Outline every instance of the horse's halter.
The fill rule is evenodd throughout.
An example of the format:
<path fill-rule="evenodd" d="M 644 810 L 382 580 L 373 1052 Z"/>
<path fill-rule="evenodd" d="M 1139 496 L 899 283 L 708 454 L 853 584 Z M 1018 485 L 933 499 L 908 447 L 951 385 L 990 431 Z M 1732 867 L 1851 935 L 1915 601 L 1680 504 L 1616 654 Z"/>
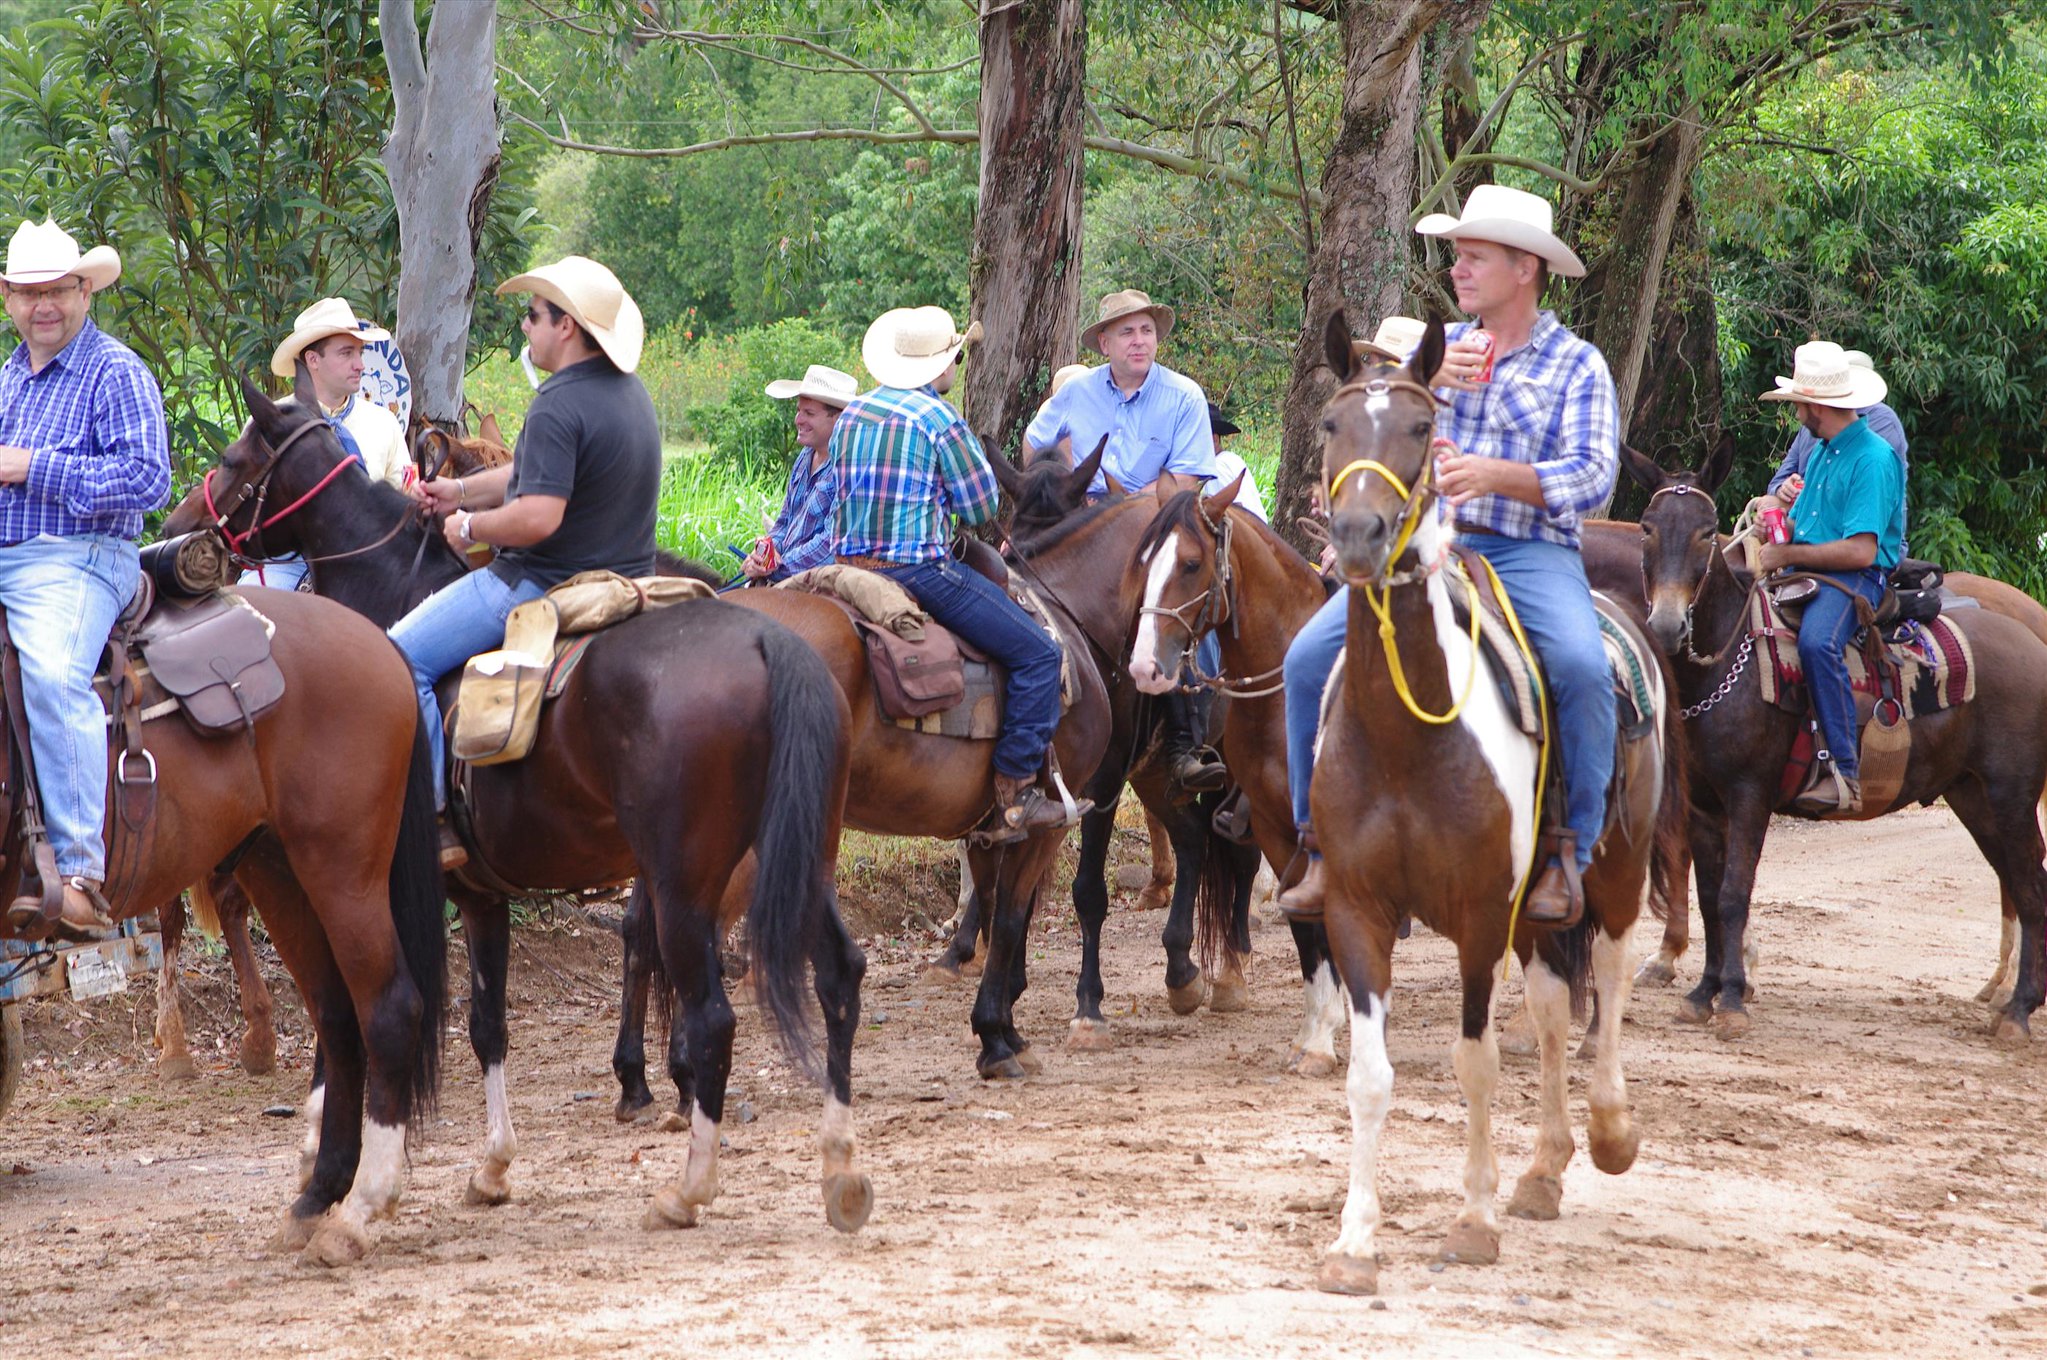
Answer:
<path fill-rule="evenodd" d="M 269 453 L 256 475 L 244 482 L 223 508 L 216 504 L 211 484 L 213 474 L 224 468 L 210 468 L 202 479 L 201 494 L 213 528 L 226 544 L 233 559 L 245 565 L 259 565 L 266 557 L 260 535 L 305 507 L 348 470 L 352 460 L 345 456 L 311 488 L 280 510 L 266 517 L 263 510 L 270 483 L 286 452 L 301 438 L 327 425 L 324 419 L 316 417 L 299 426 L 272 448 L 264 441 Z M 408 511 L 390 531 L 366 546 L 326 556 L 301 556 L 308 563 L 337 560 L 369 552 L 393 540 L 413 518 Z M 237 534 L 228 524 L 253 499 L 249 528 Z"/>
<path fill-rule="evenodd" d="M 1421 522 L 1422 515 L 1435 503 L 1434 460 L 1425 449 L 1421 469 L 1411 487 L 1395 472 L 1377 459 L 1363 458 L 1348 462 L 1330 481 L 1326 498 L 1333 518 L 1336 498 L 1344 482 L 1357 472 L 1374 474 L 1386 481 L 1403 500 L 1397 535 L 1380 574 L 1369 584 L 1381 590 L 1425 578 L 1434 567 L 1418 565 L 1409 571 L 1387 574 L 1406 551 Z M 1379 377 L 1350 382 L 1338 388 L 1324 408 L 1351 394 L 1374 396 L 1403 391 L 1423 397 L 1432 415 L 1441 405 L 1440 399 L 1426 386 L 1405 377 Z"/>
<path fill-rule="evenodd" d="M 1200 519 L 1216 542 L 1215 565 L 1210 585 L 1200 594 L 1177 606 L 1141 605 L 1138 617 L 1155 616 L 1171 619 L 1188 632 L 1187 640 L 1180 653 L 1179 673 L 1200 675 L 1194 659 L 1200 638 L 1233 618 L 1234 579 L 1231 568 L 1231 545 L 1233 529 L 1226 509 L 1219 522 L 1210 518 L 1197 492 L 1195 506 Z M 1183 683 L 1181 688 L 1192 690 L 1203 686 Z M 1200 677 L 1205 681 L 1213 681 L 1219 677 Z M 1194 612 L 1192 620 L 1187 617 L 1190 610 Z"/>
<path fill-rule="evenodd" d="M 1690 598 L 1685 606 L 1679 643 L 1688 659 L 1696 664 L 1708 664 L 1715 658 L 1711 655 L 1700 655 L 1693 649 L 1694 633 L 1694 613 L 1712 577 L 1713 563 L 1709 556 L 1706 570 L 1695 585 Z M 1694 483 L 1678 482 L 1660 488 L 1651 494 L 1648 504 L 1653 505 L 1657 498 L 1668 494 L 1682 496 L 1693 494 L 1710 495 Z M 1719 552 L 1717 545 L 1712 551 L 1716 556 Z M 1717 528 L 1717 511 L 1715 518 Z"/>

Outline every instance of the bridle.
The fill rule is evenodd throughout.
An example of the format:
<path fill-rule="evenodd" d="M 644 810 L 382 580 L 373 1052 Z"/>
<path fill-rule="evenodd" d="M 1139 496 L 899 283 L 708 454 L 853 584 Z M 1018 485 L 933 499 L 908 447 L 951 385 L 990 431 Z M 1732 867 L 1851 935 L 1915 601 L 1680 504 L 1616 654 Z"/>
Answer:
<path fill-rule="evenodd" d="M 1718 654 L 1701 655 L 1694 650 L 1694 614 L 1713 575 L 1713 563 L 1709 557 L 1706 571 L 1702 574 L 1685 606 L 1679 643 L 1688 659 L 1695 664 L 1710 664 Z M 1710 496 L 1704 489 L 1691 482 L 1677 482 L 1658 489 L 1650 495 L 1648 505 L 1653 506 L 1657 498 L 1666 495 L 1684 496 L 1694 494 Z M 1715 556 L 1721 552 L 1717 545 L 1714 550 Z M 1715 518 L 1717 528 L 1717 511 Z"/>
<path fill-rule="evenodd" d="M 267 518 L 263 510 L 271 481 L 287 451 L 304 436 L 324 427 L 327 422 L 316 417 L 301 425 L 268 451 L 260 472 L 243 483 L 224 508 L 216 502 L 211 479 L 222 467 L 208 469 L 201 483 L 202 500 L 211 519 L 210 527 L 223 539 L 234 562 L 259 568 L 268 555 L 263 549 L 261 535 L 303 509 L 349 469 L 352 460 L 345 456 L 310 489 Z M 330 562 L 368 553 L 392 541 L 413 519 L 409 509 L 388 532 L 368 545 L 338 553 L 301 557 L 307 563 Z M 238 533 L 229 524 L 245 507 L 250 507 L 250 528 Z"/>

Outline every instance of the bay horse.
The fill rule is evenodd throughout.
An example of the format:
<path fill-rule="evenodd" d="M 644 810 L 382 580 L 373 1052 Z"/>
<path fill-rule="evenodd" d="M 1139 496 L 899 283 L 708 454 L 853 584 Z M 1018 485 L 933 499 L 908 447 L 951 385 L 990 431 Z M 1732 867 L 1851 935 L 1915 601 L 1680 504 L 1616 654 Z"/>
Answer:
<path fill-rule="evenodd" d="M 1353 1294 L 1377 1289 L 1377 1147 L 1390 1106 L 1393 1071 L 1385 1048 L 1393 943 L 1402 916 L 1410 914 L 1456 945 L 1464 1000 L 1453 1062 L 1469 1113 L 1464 1204 L 1441 1251 L 1448 1262 L 1492 1263 L 1500 1250 L 1489 1108 L 1499 1064 L 1492 1010 L 1494 979 L 1509 949 L 1521 960 L 1541 1051 L 1541 1124 L 1534 1161 L 1516 1186 L 1509 1213 L 1547 1219 L 1560 1212 L 1562 1173 L 1573 1154 L 1563 1053 L 1569 1018 L 1590 966 L 1598 990 L 1600 1036 L 1590 1094 L 1592 1162 L 1610 1175 L 1628 1170 L 1638 1150 L 1620 1065 L 1620 1026 L 1631 979 L 1626 953 L 1650 880 L 1666 876 L 1680 851 L 1685 820 L 1682 733 L 1653 649 L 1636 633 L 1652 707 L 1650 733 L 1619 751 L 1616 802 L 1583 883 L 1584 917 L 1569 929 L 1517 928 L 1517 897 L 1532 868 L 1542 776 L 1538 745 L 1516 726 L 1468 635 L 1454 620 L 1442 566 L 1448 547 L 1433 487 L 1436 399 L 1426 384 L 1443 357 L 1443 326 L 1435 318 L 1407 366 L 1362 361 L 1340 308 L 1325 327 L 1325 358 L 1340 384 L 1322 410 L 1323 478 L 1340 569 L 1349 585 L 1347 652 L 1327 698 L 1311 797 L 1328 875 L 1326 922 L 1332 952 L 1353 1007 L 1348 1088 L 1354 1137 L 1349 1189 L 1339 1235 L 1317 1278 L 1322 1289 Z"/>
<path fill-rule="evenodd" d="M 303 995 L 327 1063 L 318 1155 L 272 1246 L 329 1266 L 359 1259 L 369 1247 L 368 1222 L 394 1213 L 406 1181 L 406 1132 L 431 1110 L 438 1088 L 446 961 L 431 772 L 408 667 L 381 630 L 344 608 L 307 596 L 257 589 L 240 593 L 274 626 L 272 655 L 285 677 L 285 695 L 244 734 L 205 739 L 175 716 L 143 724 L 150 778 L 109 787 L 105 896 L 119 918 L 151 911 L 226 862 L 256 900 L 280 956 Z M 0 872 L 0 900 L 13 900 L 24 860 L 14 840 Z M 0 825 L 17 826 L 12 786 L 0 798 Z"/>
<path fill-rule="evenodd" d="M 831 881 L 847 774 L 846 707 L 812 650 L 768 619 L 707 599 L 647 612 L 594 637 L 560 698 L 544 708 L 534 752 L 524 760 L 471 771 L 467 801 L 476 853 L 497 886 L 456 886 L 470 957 L 470 1036 L 483 1072 L 489 1133 L 467 1193 L 471 1203 L 504 1203 L 516 1146 L 504 1071 L 510 917 L 506 890 L 574 890 L 637 881 L 648 887 L 663 965 L 680 998 L 691 1065 L 691 1139 L 682 1176 L 658 1189 L 646 1216 L 647 1227 L 690 1227 L 718 1192 L 717 1158 L 735 1021 L 719 968 L 718 944 L 730 920 L 719 904 L 738 863 L 753 848 L 763 864 L 745 908 L 754 988 L 794 1061 L 814 1071 L 814 1044 L 802 995 L 808 964 L 824 1014 L 823 1192 L 828 1220 L 842 1231 L 857 1231 L 872 1208 L 872 1185 L 856 1168 L 849 1068 L 865 959 L 840 920 Z M 245 382 L 250 421 L 200 487 L 170 515 L 166 530 L 212 522 L 240 549 L 261 557 L 296 550 L 310 559 L 318 592 L 385 626 L 465 569 L 403 493 L 346 472 L 352 461 L 308 401 L 275 402 Z"/>
<path fill-rule="evenodd" d="M 1700 982 L 1680 1003 L 1679 1019 L 1709 1025 L 1717 1036 L 1731 1040 L 1748 1032 L 1743 951 L 1755 871 L 1801 717 L 1764 701 L 1745 619 L 1754 580 L 1730 564 L 1719 545 L 1719 516 L 1712 495 L 1729 471 L 1731 450 L 1722 447 L 1698 473 L 1668 473 L 1644 459 L 1629 460 L 1630 473 L 1652 491 L 1642 519 L 1643 570 L 1653 634 L 1673 665 L 1691 733 L 1695 813 L 1692 834 L 1706 951 Z M 2017 969 L 2011 996 L 1997 1012 L 1992 1034 L 2005 1042 L 2024 1038 L 2047 981 L 2047 870 L 2038 813 L 2047 778 L 2047 648 L 2024 624 L 1988 608 L 1953 612 L 1949 620 L 1967 636 L 1975 656 L 1977 690 L 1972 703 L 1911 719 L 1911 755 L 1895 808 L 1944 798 L 1999 878 L 2006 912 L 2018 921 Z M 1869 818 L 1889 809 L 1864 809 Z"/>

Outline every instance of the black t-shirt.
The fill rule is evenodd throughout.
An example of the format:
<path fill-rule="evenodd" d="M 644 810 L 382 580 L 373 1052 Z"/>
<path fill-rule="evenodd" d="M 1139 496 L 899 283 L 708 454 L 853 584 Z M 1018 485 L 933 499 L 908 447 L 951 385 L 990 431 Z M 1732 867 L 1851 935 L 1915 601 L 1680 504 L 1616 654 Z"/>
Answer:
<path fill-rule="evenodd" d="M 541 384 L 518 437 L 506 500 L 526 493 L 566 498 L 563 520 L 554 533 L 534 546 L 501 551 L 490 568 L 510 584 L 529 579 L 549 588 L 584 570 L 609 569 L 630 577 L 653 574 L 655 529 L 662 464 L 660 428 L 651 399 L 638 377 L 619 371 L 607 358 L 597 357 L 564 368 Z"/>

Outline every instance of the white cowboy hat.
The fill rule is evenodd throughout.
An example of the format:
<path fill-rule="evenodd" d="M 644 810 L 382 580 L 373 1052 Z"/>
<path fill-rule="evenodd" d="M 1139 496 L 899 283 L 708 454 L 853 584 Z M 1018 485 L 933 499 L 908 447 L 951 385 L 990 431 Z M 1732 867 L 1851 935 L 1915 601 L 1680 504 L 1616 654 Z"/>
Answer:
<path fill-rule="evenodd" d="M 862 355 L 865 366 L 880 385 L 910 390 L 931 383 L 949 368 L 965 345 L 981 339 L 981 324 L 975 320 L 963 334 L 956 330 L 950 313 L 938 306 L 892 309 L 872 322 L 862 341 Z"/>
<path fill-rule="evenodd" d="M 1395 315 L 1384 318 L 1380 323 L 1372 340 L 1361 345 L 1361 351 L 1398 364 L 1405 364 L 1426 333 L 1426 324 L 1413 318 Z"/>
<path fill-rule="evenodd" d="M 771 381 L 764 389 L 767 396 L 780 400 L 808 397 L 823 403 L 842 409 L 858 395 L 858 382 L 853 376 L 836 369 L 821 365 L 809 365 L 802 380 L 783 379 Z"/>
<path fill-rule="evenodd" d="M 282 378 L 292 378 L 299 357 L 308 346 L 333 336 L 344 335 L 355 337 L 366 343 L 391 338 L 388 330 L 368 325 L 358 319 L 345 299 L 333 297 L 320 300 L 297 315 L 292 333 L 274 351 L 270 366 L 273 374 Z"/>
<path fill-rule="evenodd" d="M 1080 343 L 1082 347 L 1100 352 L 1099 338 L 1101 331 L 1114 322 L 1128 316 L 1140 313 L 1150 313 L 1154 319 L 1158 341 L 1163 342 L 1172 330 L 1176 315 L 1172 307 L 1153 302 L 1142 290 L 1130 289 L 1108 294 L 1101 299 L 1097 321 L 1081 332 Z"/>
<path fill-rule="evenodd" d="M 513 292 L 528 292 L 553 303 L 577 322 L 618 369 L 628 374 L 635 371 L 642 355 L 645 335 L 641 311 L 611 270 L 596 261 L 577 255 L 569 255 L 556 262 L 508 279 L 494 290 L 500 296 Z"/>
<path fill-rule="evenodd" d="M 1419 219 L 1414 229 L 1420 234 L 1457 239 L 1472 239 L 1500 244 L 1538 255 L 1560 276 L 1579 278 L 1587 272 L 1578 255 L 1553 234 L 1553 215 L 1550 203 L 1536 194 L 1500 185 L 1488 184 L 1475 187 L 1467 198 L 1461 218 L 1433 212 Z"/>
<path fill-rule="evenodd" d="M 24 219 L 9 242 L 4 271 L 0 271 L 0 281 L 17 286 L 34 286 L 78 275 L 96 292 L 109 286 L 121 275 L 120 255 L 110 246 L 100 245 L 82 254 L 75 239 L 48 218 L 40 226 Z"/>
<path fill-rule="evenodd" d="M 1886 382 L 1875 372 L 1864 354 L 1860 365 L 1854 361 L 1858 352 L 1845 351 L 1833 342 L 1814 341 L 1796 347 L 1793 377 L 1776 376 L 1776 390 L 1760 394 L 1760 400 L 1798 402 L 1857 411 L 1882 401 L 1888 391 Z"/>

